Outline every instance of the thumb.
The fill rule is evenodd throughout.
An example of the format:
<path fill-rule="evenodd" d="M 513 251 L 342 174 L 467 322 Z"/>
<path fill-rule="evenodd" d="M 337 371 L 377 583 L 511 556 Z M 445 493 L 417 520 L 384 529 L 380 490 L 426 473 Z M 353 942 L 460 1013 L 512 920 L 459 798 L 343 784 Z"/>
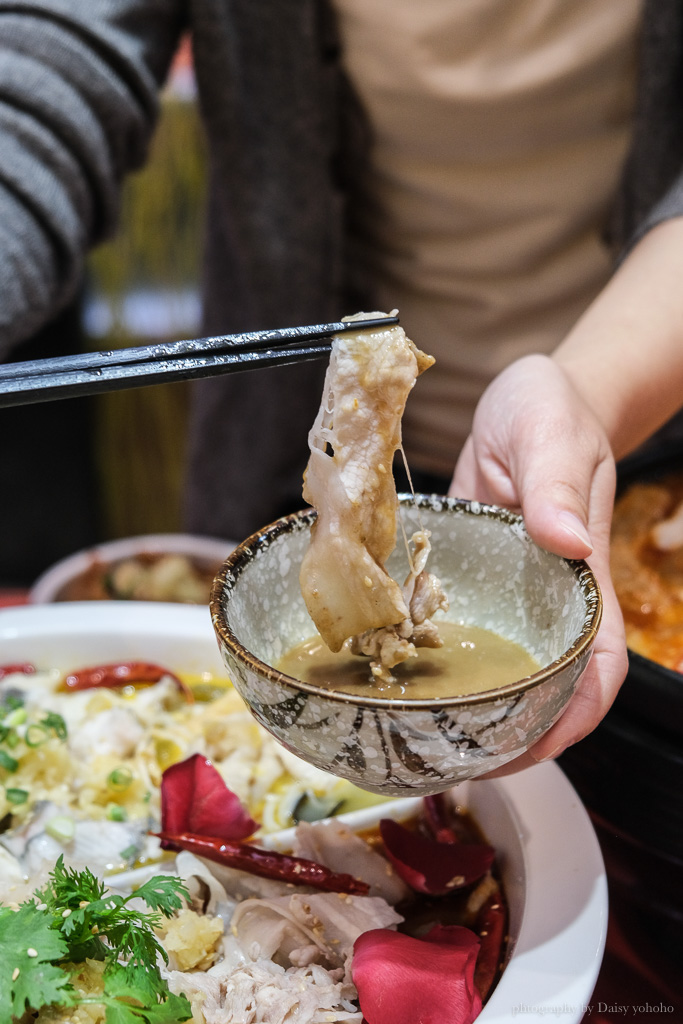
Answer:
<path fill-rule="evenodd" d="M 595 553 L 603 554 L 609 549 L 609 536 L 616 480 L 614 460 L 604 435 L 594 431 L 581 437 L 581 432 L 565 431 L 548 445 L 528 446 L 520 454 L 516 477 L 520 505 L 528 532 L 538 545 L 563 557 L 584 559 Z"/>

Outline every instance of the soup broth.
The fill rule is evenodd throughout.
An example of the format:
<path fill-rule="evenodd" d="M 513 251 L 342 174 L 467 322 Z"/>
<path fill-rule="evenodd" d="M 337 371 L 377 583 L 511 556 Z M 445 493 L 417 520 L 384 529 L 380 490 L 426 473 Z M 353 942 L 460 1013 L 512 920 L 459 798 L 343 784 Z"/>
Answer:
<path fill-rule="evenodd" d="M 483 628 L 448 622 L 439 622 L 439 633 L 444 642 L 442 647 L 433 649 L 421 648 L 418 655 L 394 667 L 394 682 L 378 681 L 371 676 L 368 659 L 352 655 L 344 648 L 336 654 L 331 652 L 319 636 L 311 637 L 288 651 L 276 667 L 292 677 L 317 686 L 356 695 L 426 699 L 475 694 L 507 685 L 532 674 L 540 668 L 537 661 L 521 646 Z"/>

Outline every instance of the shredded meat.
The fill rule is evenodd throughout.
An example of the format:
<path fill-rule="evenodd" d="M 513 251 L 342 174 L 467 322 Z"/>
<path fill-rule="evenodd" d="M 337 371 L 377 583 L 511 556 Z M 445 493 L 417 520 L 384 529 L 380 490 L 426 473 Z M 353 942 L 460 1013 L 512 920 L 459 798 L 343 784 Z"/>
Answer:
<path fill-rule="evenodd" d="M 246 963 L 228 973 L 220 964 L 205 973 L 165 972 L 170 990 L 176 994 L 185 993 L 192 1004 L 193 1020 L 213 1024 L 291 1024 L 326 1024 L 332 1022 L 361 1024 L 362 1016 L 345 997 L 343 982 L 332 979 L 330 972 L 317 965 L 286 969 L 267 959 Z"/>

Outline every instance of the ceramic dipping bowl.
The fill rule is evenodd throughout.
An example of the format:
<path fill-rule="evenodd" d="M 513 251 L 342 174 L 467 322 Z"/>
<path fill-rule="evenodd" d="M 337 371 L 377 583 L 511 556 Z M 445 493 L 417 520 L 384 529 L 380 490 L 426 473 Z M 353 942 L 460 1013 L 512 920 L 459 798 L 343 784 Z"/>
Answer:
<path fill-rule="evenodd" d="M 457 782 L 496 769 L 523 753 L 559 719 L 587 666 L 601 617 L 601 597 L 596 580 L 585 562 L 566 560 L 542 550 L 530 540 L 521 518 L 503 509 L 443 497 L 420 495 L 400 498 L 400 513 L 407 536 L 422 528 L 430 530 L 432 550 L 427 568 L 439 577 L 450 601 L 449 611 L 437 617 L 486 628 L 527 648 L 541 667 L 534 674 L 502 687 L 473 695 L 428 699 L 393 699 L 331 691 L 287 676 L 275 667 L 288 650 L 316 633 L 300 593 L 299 572 L 316 513 L 309 509 L 279 520 L 247 539 L 229 557 L 213 583 L 210 608 L 220 650 L 234 684 L 258 721 L 291 751 L 307 761 L 372 792 L 393 796 L 424 795 L 445 790 Z M 402 581 L 409 569 L 401 540 L 386 567 L 394 578 Z"/>

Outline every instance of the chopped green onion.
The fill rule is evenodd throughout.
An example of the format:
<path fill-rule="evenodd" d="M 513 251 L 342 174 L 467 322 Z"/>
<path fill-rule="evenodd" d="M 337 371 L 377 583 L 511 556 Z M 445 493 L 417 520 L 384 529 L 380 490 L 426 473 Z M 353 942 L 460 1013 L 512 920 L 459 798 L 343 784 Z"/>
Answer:
<path fill-rule="evenodd" d="M 127 812 L 125 808 L 117 804 L 110 804 L 107 809 L 107 817 L 109 820 L 122 822 L 127 820 Z"/>
<path fill-rule="evenodd" d="M 127 789 L 133 781 L 133 774 L 129 768 L 124 766 L 115 769 L 110 773 L 107 779 L 107 783 L 111 788 L 119 790 Z"/>
<path fill-rule="evenodd" d="M 22 697 L 14 695 L 8 695 L 4 697 L 2 704 L 5 710 L 11 711 L 23 707 L 24 701 Z"/>
<path fill-rule="evenodd" d="M 49 710 L 40 723 L 44 728 L 53 730 L 59 739 L 64 740 L 67 736 L 67 728 L 66 723 L 62 715 Z"/>
<path fill-rule="evenodd" d="M 61 842 L 68 842 L 73 839 L 75 832 L 75 824 L 72 818 L 62 815 L 57 815 L 47 821 L 45 825 L 45 830 L 48 835 Z"/>
<path fill-rule="evenodd" d="M 5 738 L 5 743 L 12 749 L 16 747 L 20 741 L 20 737 L 14 728 L 10 728 L 6 737 Z"/>
<path fill-rule="evenodd" d="M 138 850 L 137 846 L 133 844 L 121 851 L 119 855 L 123 860 L 129 860 L 137 856 Z"/>
<path fill-rule="evenodd" d="M 32 723 L 27 728 L 24 737 L 25 743 L 30 747 L 34 748 L 43 744 L 49 737 L 47 729 L 42 724 Z"/>
<path fill-rule="evenodd" d="M 338 813 L 344 801 L 334 797 L 323 795 L 318 795 L 308 789 L 301 797 L 292 811 L 292 818 L 295 823 L 304 822 L 314 822 Z"/>
<path fill-rule="evenodd" d="M 23 706 L 14 709 L 5 717 L 4 724 L 9 727 L 12 728 L 22 724 L 26 721 L 28 714 L 27 710 Z"/>
<path fill-rule="evenodd" d="M 16 772 L 19 766 L 19 762 L 5 751 L 0 749 L 0 767 L 9 772 Z"/>
<path fill-rule="evenodd" d="M 9 802 L 16 805 L 24 803 L 28 800 L 29 795 L 29 791 L 18 788 L 8 788 L 5 792 L 6 797 Z"/>

